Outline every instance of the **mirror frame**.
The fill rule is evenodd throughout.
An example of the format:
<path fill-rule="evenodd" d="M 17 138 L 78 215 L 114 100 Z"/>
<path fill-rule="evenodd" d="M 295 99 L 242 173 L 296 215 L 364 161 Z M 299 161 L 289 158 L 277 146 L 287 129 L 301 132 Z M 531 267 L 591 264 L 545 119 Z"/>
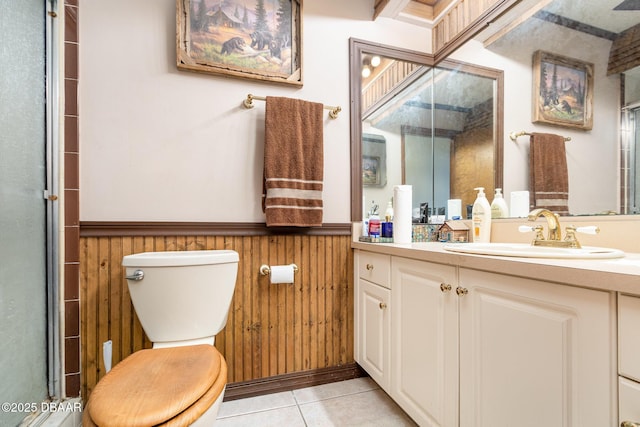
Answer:
<path fill-rule="evenodd" d="M 437 66 L 433 55 L 352 38 L 349 40 L 350 82 L 350 123 L 351 147 L 351 222 L 358 222 L 362 220 L 362 195 L 363 191 L 362 178 L 362 116 L 361 99 L 362 88 L 360 68 L 362 61 L 363 53 L 371 53 L 404 61 L 417 63 L 431 67 Z M 437 63 L 438 67 L 456 70 L 495 79 L 496 83 L 494 118 L 494 182 L 495 188 L 502 188 L 503 184 L 504 104 L 504 76 L 502 71 L 451 60 L 443 60 Z"/>

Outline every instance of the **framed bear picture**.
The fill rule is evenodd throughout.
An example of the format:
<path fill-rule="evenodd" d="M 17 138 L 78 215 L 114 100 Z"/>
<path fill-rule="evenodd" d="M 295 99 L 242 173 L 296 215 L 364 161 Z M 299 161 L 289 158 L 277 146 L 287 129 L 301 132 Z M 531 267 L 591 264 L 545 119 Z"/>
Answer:
<path fill-rule="evenodd" d="M 533 91 L 532 122 L 588 130 L 593 128 L 593 106 L 594 66 L 590 63 L 542 51 L 535 51 L 533 58 Z"/>
<path fill-rule="evenodd" d="M 302 0 L 176 0 L 177 58 L 177 69 L 190 71 L 302 86 L 301 35 Z"/>

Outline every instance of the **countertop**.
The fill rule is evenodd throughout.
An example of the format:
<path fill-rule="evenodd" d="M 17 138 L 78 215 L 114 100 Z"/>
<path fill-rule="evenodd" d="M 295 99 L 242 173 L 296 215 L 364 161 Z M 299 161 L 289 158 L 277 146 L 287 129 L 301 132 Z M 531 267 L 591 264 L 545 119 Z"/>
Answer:
<path fill-rule="evenodd" d="M 352 248 L 372 252 L 391 255 L 478 270 L 487 271 L 545 281 L 606 291 L 617 291 L 631 294 L 640 295 L 640 253 L 625 253 L 625 258 L 584 260 L 580 259 L 555 259 L 491 256 L 466 254 L 447 251 L 443 247 L 445 243 L 433 242 L 426 242 L 406 244 L 386 243 L 371 243 L 352 241 Z"/>

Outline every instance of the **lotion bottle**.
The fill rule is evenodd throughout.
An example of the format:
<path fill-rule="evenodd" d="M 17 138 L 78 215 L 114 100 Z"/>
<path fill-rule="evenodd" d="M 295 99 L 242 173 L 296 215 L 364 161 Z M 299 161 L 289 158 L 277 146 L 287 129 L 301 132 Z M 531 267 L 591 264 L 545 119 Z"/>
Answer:
<path fill-rule="evenodd" d="M 472 208 L 472 226 L 473 242 L 487 243 L 490 242 L 491 222 L 491 207 L 485 195 L 483 187 L 480 187 L 473 189 L 479 192 Z"/>
<path fill-rule="evenodd" d="M 491 204 L 491 218 L 504 218 L 508 217 L 508 208 L 505 200 L 503 197 L 501 188 L 496 188 L 494 198 Z"/>

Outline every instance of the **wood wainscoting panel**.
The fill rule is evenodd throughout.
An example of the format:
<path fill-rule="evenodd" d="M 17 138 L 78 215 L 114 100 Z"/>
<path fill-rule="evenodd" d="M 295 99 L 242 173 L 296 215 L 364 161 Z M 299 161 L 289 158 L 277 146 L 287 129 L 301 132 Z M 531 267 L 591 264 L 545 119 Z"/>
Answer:
<path fill-rule="evenodd" d="M 240 257 L 236 286 L 225 329 L 216 336 L 216 346 L 228 363 L 228 383 L 243 382 L 297 372 L 341 366 L 353 363 L 353 260 L 350 235 L 292 235 L 224 236 L 198 235 L 194 236 L 82 236 L 80 241 L 81 329 L 82 396 L 86 401 L 97 382 L 105 373 L 102 352 L 103 342 L 112 340 L 113 366 L 135 351 L 152 346 L 145 335 L 132 306 L 121 262 L 124 255 L 150 251 L 229 249 L 237 251 Z M 292 284 L 269 284 L 269 277 L 260 275 L 260 264 L 280 265 L 294 263 L 299 267 Z"/>

